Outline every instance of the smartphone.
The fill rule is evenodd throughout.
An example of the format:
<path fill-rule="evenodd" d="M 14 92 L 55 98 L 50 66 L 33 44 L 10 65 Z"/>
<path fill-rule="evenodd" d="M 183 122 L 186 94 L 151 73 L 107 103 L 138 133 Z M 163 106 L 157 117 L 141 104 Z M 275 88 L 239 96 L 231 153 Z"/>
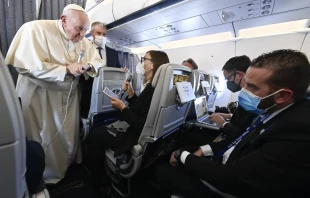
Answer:
<path fill-rule="evenodd" d="M 110 97 L 113 97 L 119 99 L 118 95 L 114 94 L 109 88 L 105 87 L 105 90 L 104 88 L 103 93 Z"/>

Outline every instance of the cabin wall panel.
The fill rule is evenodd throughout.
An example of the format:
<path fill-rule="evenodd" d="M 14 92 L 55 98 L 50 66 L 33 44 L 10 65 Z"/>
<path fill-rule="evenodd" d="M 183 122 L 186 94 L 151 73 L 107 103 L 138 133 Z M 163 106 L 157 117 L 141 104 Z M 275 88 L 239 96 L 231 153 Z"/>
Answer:
<path fill-rule="evenodd" d="M 310 60 L 310 34 L 309 32 L 306 36 L 306 37 L 301 48 L 301 51 L 306 54 L 309 60 Z"/>

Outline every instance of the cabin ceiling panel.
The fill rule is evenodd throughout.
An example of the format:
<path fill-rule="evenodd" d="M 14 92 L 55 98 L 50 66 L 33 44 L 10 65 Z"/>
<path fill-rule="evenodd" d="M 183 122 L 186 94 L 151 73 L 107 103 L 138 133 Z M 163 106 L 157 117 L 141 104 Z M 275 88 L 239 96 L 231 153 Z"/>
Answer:
<path fill-rule="evenodd" d="M 108 39 L 113 40 L 123 37 L 127 35 L 133 34 L 131 32 L 121 27 L 118 27 L 118 28 L 110 30 L 108 30 L 107 35 Z"/>
<path fill-rule="evenodd" d="M 126 47 L 131 48 L 137 48 L 142 47 L 149 46 L 153 45 L 153 43 L 149 41 L 145 41 L 141 42 L 128 45 L 126 45 Z"/>
<path fill-rule="evenodd" d="M 212 1 L 208 0 L 202 5 L 203 1 L 187 1 L 174 6 L 169 9 L 162 10 L 153 14 L 141 18 L 126 24 L 122 26 L 132 32 L 137 32 L 150 29 L 167 24 L 200 15 L 221 9 L 250 1 L 246 0 L 233 0 L 235 1 L 228 0 L 224 0 Z M 192 3 L 198 6 L 191 6 Z M 173 12 L 170 10 L 174 10 Z"/>
<path fill-rule="evenodd" d="M 310 0 L 275 0 L 275 4 L 274 6 L 273 13 L 277 13 L 284 12 L 292 10 L 300 9 L 308 7 L 310 7 Z"/>
<path fill-rule="evenodd" d="M 147 7 L 165 0 L 113 0 L 113 10 L 114 16 L 116 20 L 120 19 L 126 16 L 138 11 Z"/>
<path fill-rule="evenodd" d="M 149 32 L 148 33 L 156 36 L 157 37 L 162 37 L 177 34 L 189 31 L 203 28 L 207 27 L 207 25 L 203 19 L 202 17 L 198 16 L 196 17 L 194 17 L 180 21 L 169 24 L 168 24 L 161 26 L 145 31 L 145 32 Z"/>
<path fill-rule="evenodd" d="M 289 34 L 285 34 L 269 36 L 260 37 L 244 39 L 241 40 L 236 42 L 236 55 L 238 56 L 242 55 L 246 55 L 250 57 L 251 59 L 255 58 L 264 53 L 266 53 L 274 50 L 283 49 L 291 49 L 300 50 L 302 44 L 305 37 L 305 33 L 291 33 Z M 253 49 L 251 50 L 248 49 Z"/>
<path fill-rule="evenodd" d="M 112 5 L 113 1 L 111 0 L 107 1 L 106 0 L 104 4 L 99 4 L 92 9 L 87 12 L 88 15 L 91 22 L 91 23 L 97 21 L 104 22 L 102 23 L 108 24 L 114 21 L 115 20 L 113 14 L 112 9 Z"/>
<path fill-rule="evenodd" d="M 121 45 L 127 45 L 143 41 L 150 40 L 151 38 L 147 36 L 142 33 L 136 33 L 134 34 L 133 34 L 125 36 L 118 38 L 117 38 L 116 42 Z"/>
<path fill-rule="evenodd" d="M 219 25 L 222 24 L 222 19 L 221 21 L 220 17 L 216 11 L 209 13 L 202 15 L 202 16 L 204 20 L 208 25 L 209 26 Z"/>
<path fill-rule="evenodd" d="M 169 42 L 184 39 L 192 38 L 202 36 L 213 34 L 215 34 L 225 32 L 229 32 L 233 33 L 233 29 L 232 24 L 223 24 L 225 25 L 214 26 L 196 30 L 173 35 L 160 38 L 156 39 L 152 39 L 151 42 L 157 44 L 157 45 L 167 42 Z"/>
<path fill-rule="evenodd" d="M 273 15 L 245 20 L 241 21 L 234 22 L 233 24 L 235 28 L 236 32 L 236 35 L 239 36 L 239 31 L 243 29 L 251 28 L 261 26 L 269 25 L 273 24 L 286 22 L 300 20 L 306 19 L 310 19 L 310 8 L 306 8 L 304 9 L 296 10 L 289 12 L 281 13 Z"/>

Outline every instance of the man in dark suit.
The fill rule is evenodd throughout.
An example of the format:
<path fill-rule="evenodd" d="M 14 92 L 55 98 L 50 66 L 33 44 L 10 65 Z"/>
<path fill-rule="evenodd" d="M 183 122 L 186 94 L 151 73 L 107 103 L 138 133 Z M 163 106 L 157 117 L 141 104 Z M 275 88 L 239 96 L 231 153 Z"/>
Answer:
<path fill-rule="evenodd" d="M 310 80 L 310 65 L 306 56 L 301 52 L 290 50 L 278 50 L 260 56 L 252 61 L 250 68 L 246 72 L 245 80 L 246 84 L 239 94 L 239 104 L 246 110 L 258 115 L 251 125 L 242 127 L 243 134 L 227 147 L 230 156 L 225 164 L 218 163 L 189 153 L 181 149 L 176 151 L 172 154 L 170 162 L 173 166 L 167 165 L 158 168 L 157 177 L 159 182 L 172 192 L 188 197 L 216 197 L 220 194 L 225 197 L 309 197 L 310 191 L 308 185 L 310 181 L 310 157 L 307 153 L 310 149 L 310 120 L 309 116 L 310 102 L 305 96 Z"/>
<path fill-rule="evenodd" d="M 241 56 L 237 56 L 229 59 L 225 64 L 222 69 L 226 82 L 228 90 L 234 93 L 239 91 L 246 85 L 244 80 L 245 74 L 251 63 L 251 61 L 249 57 L 245 55 Z M 236 134 L 238 136 L 239 128 L 243 123 L 246 117 L 251 116 L 251 113 L 246 111 L 240 106 L 238 106 L 234 114 L 223 114 L 215 113 L 210 116 L 209 115 L 209 119 L 218 125 L 222 127 L 221 132 L 227 136 L 235 137 Z M 227 122 L 226 119 L 230 119 L 230 122 Z"/>
<path fill-rule="evenodd" d="M 207 129 L 198 129 L 190 131 L 186 134 L 184 136 L 181 141 L 181 147 L 185 147 L 191 151 L 196 151 L 201 145 L 205 153 L 209 156 L 218 153 L 221 149 L 229 144 L 236 138 L 240 135 L 240 128 L 246 119 L 246 118 L 253 119 L 255 116 L 255 114 L 246 111 L 239 105 L 236 110 L 233 114 L 228 114 L 216 113 L 212 114 L 209 118 L 218 125 L 223 127 L 218 131 Z M 244 77 L 247 69 L 250 67 L 251 61 L 249 57 L 245 55 L 241 56 L 237 56 L 229 59 L 222 68 L 223 74 L 227 82 L 227 87 L 230 91 L 234 93 L 240 91 L 245 85 Z M 218 142 L 212 142 L 220 133 L 225 136 L 225 140 Z M 229 122 L 225 121 L 230 118 Z"/>

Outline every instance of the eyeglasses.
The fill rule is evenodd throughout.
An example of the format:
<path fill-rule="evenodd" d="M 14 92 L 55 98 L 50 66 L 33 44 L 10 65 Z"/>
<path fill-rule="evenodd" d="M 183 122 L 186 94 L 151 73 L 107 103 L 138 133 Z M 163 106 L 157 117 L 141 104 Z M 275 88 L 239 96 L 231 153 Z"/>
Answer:
<path fill-rule="evenodd" d="M 152 61 L 153 60 L 148 58 L 142 57 L 141 58 L 141 63 L 142 63 L 146 60 Z"/>
<path fill-rule="evenodd" d="M 234 79 L 236 75 L 236 71 L 234 72 L 225 78 L 226 81 L 229 81 L 230 77 L 234 76 Z"/>

